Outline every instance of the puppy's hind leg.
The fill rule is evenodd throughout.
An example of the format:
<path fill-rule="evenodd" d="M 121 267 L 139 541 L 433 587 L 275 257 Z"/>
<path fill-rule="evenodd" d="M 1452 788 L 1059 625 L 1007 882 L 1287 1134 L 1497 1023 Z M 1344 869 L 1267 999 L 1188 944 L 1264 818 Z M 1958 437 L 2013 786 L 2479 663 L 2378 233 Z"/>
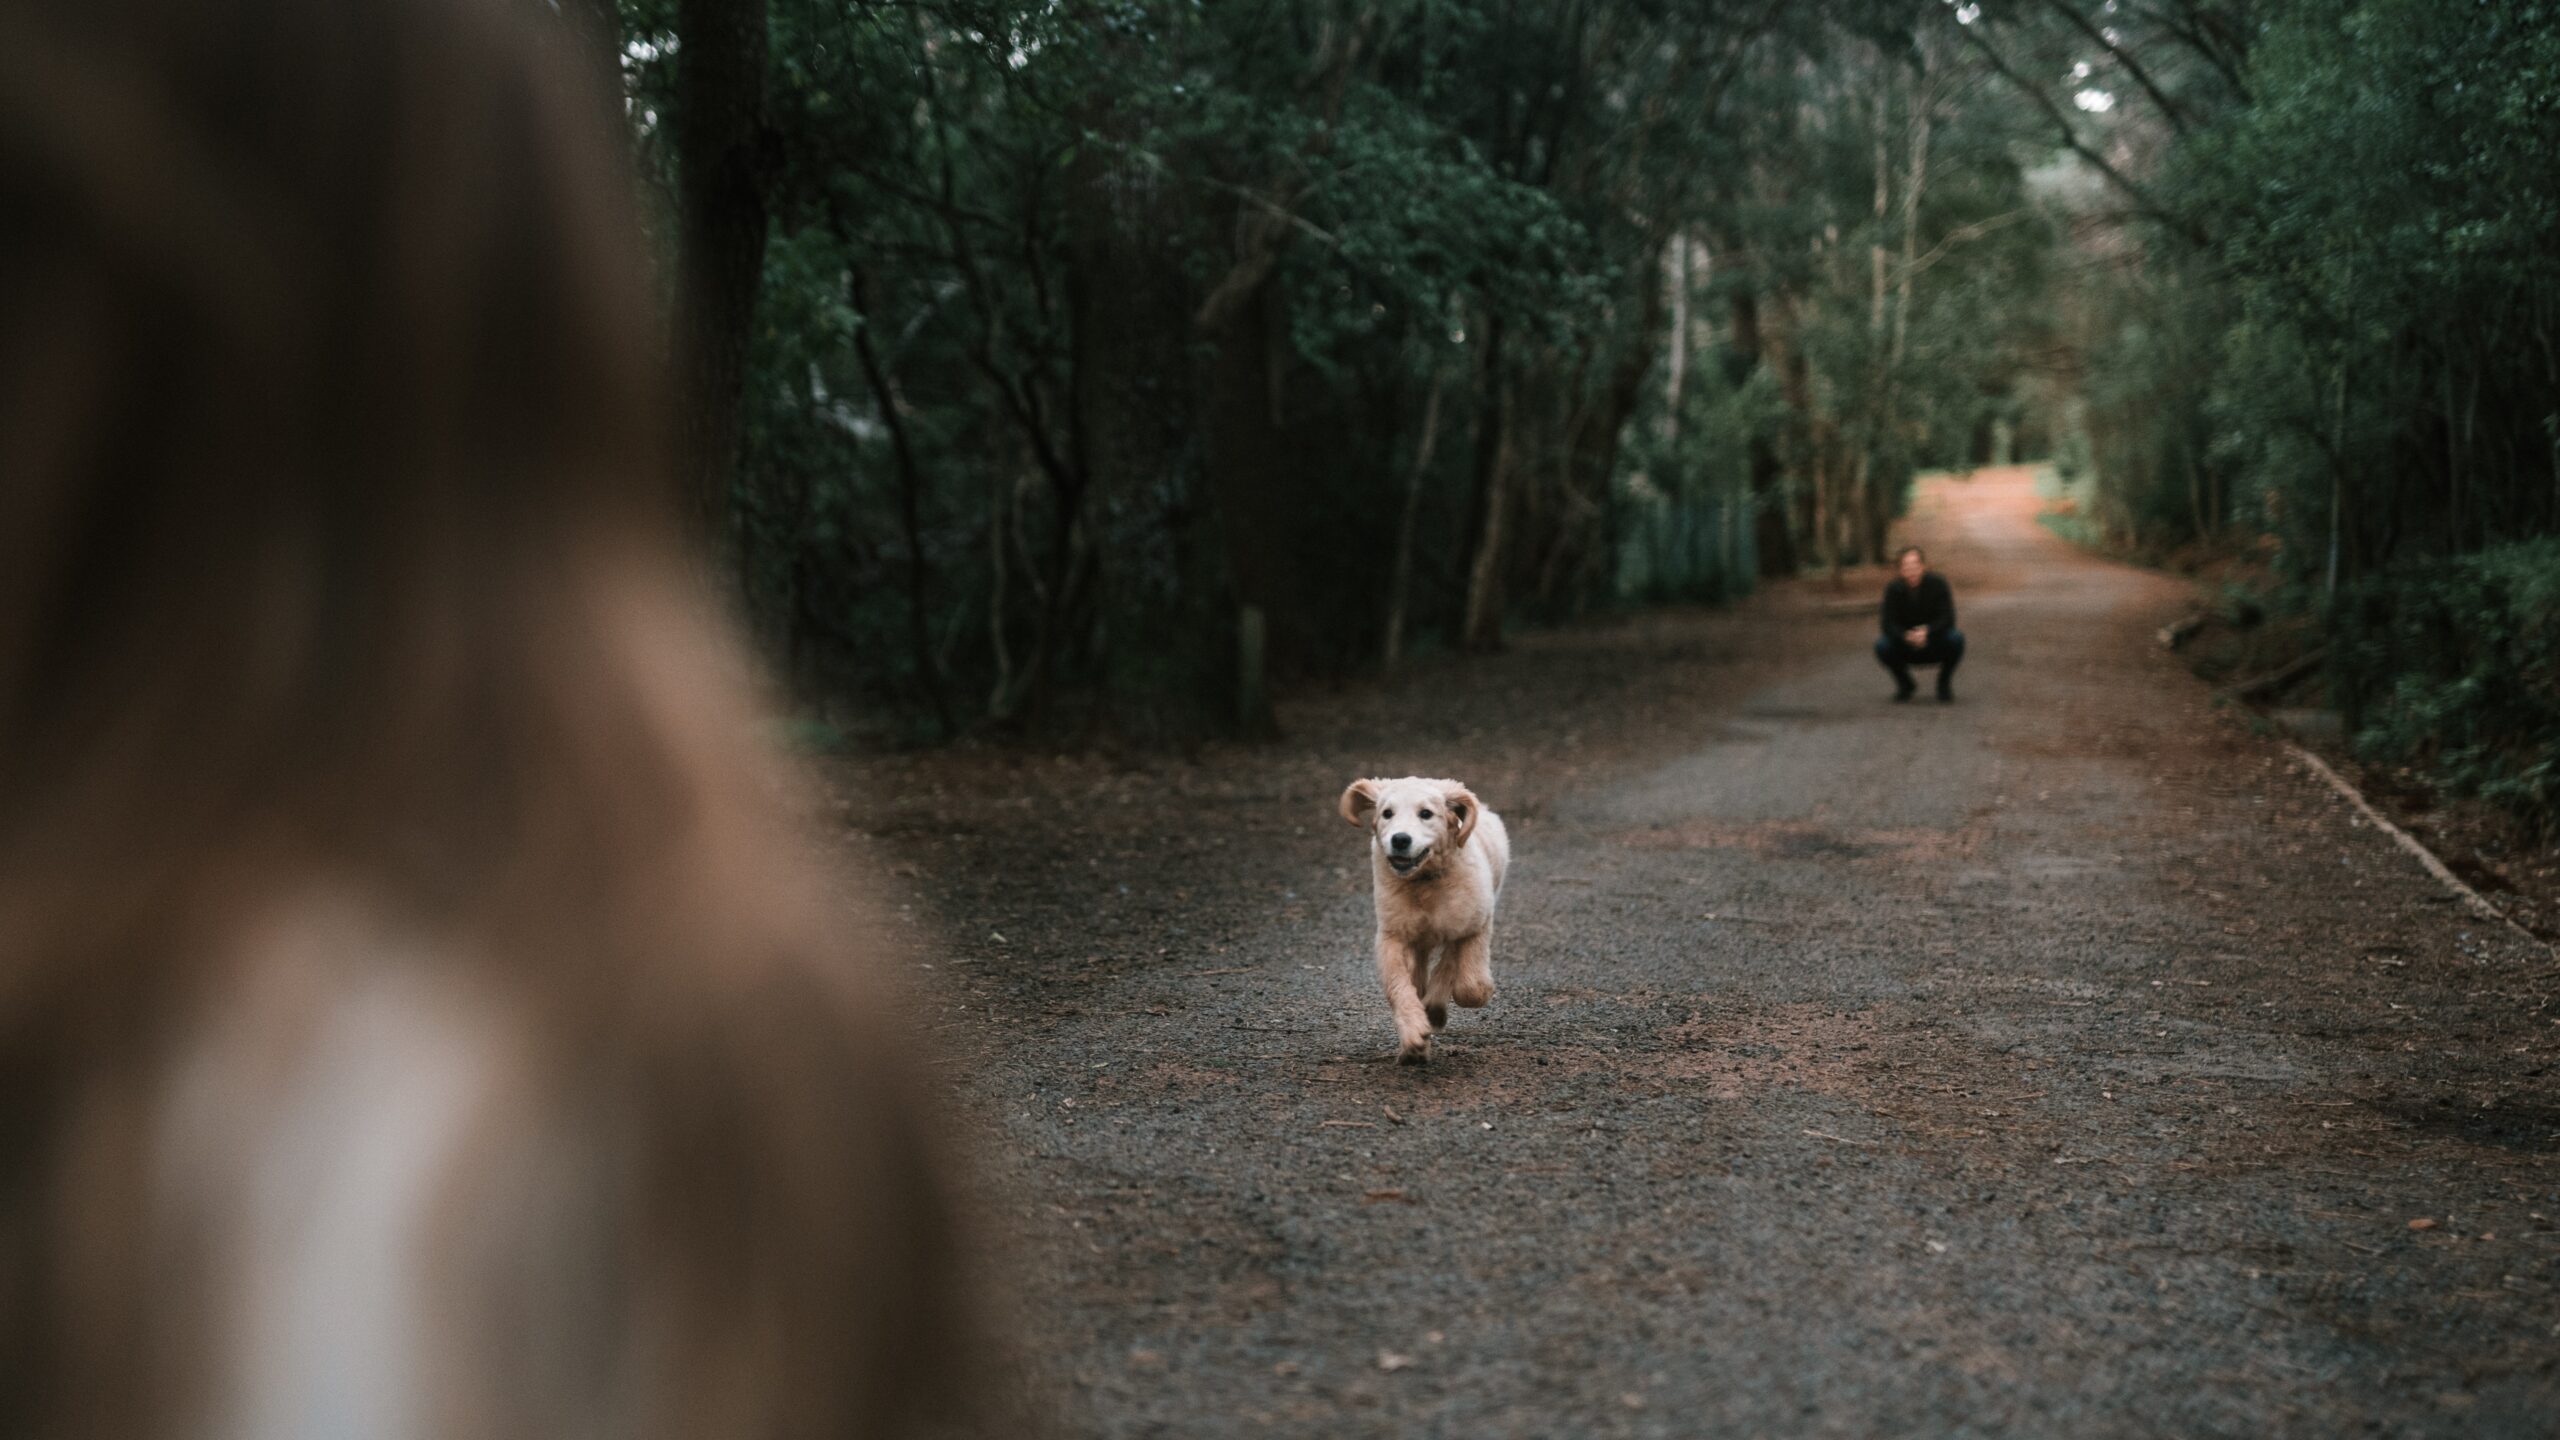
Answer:
<path fill-rule="evenodd" d="M 1398 1059 L 1406 1063 L 1422 1063 L 1428 1061 L 1431 1028 L 1415 982 L 1422 955 L 1416 948 L 1382 934 L 1377 937 L 1377 960 L 1383 989 L 1394 1016 L 1399 1039 Z"/>
<path fill-rule="evenodd" d="M 1495 985 L 1490 970 L 1490 928 L 1457 943 L 1452 957 L 1444 962 L 1444 968 L 1456 972 L 1447 992 L 1457 1005 L 1467 1008 L 1481 1008 L 1489 1003 L 1495 994 Z"/>
<path fill-rule="evenodd" d="M 1457 974 L 1456 951 L 1444 946 L 1433 950 L 1416 947 L 1416 956 L 1425 957 L 1417 962 L 1417 977 L 1426 1016 L 1433 1030 L 1438 1031 L 1446 1027 L 1452 985 Z"/>

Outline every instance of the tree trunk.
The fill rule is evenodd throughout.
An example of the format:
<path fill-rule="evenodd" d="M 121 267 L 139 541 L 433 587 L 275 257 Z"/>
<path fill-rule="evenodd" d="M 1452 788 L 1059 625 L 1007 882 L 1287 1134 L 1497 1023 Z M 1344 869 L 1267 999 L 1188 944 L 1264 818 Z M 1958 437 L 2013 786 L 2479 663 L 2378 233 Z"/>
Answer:
<path fill-rule="evenodd" d="M 1213 547 L 1191 489 L 1198 469 L 1191 446 L 1199 431 L 1191 345 L 1193 309 L 1181 256 L 1172 249 L 1179 228 L 1158 173 L 1114 144 L 1086 144 L 1069 169 L 1065 214 L 1072 264 L 1070 279 L 1073 468 L 1090 482 L 1086 503 L 1093 611 L 1059 642 L 1065 655 L 1084 645 L 1100 673 L 1110 723 L 1136 739 L 1158 741 L 1214 733 L 1230 727 L 1236 618 L 1210 604 L 1224 590 L 1206 564 Z M 1114 142 L 1136 133 L 1136 121 L 1105 101 L 1082 117 L 1085 128 Z"/>
<path fill-rule="evenodd" d="M 1910 89 L 1907 128 L 1907 161 L 1901 206 L 1901 243 L 1889 342 L 1884 355 L 1879 452 L 1890 468 L 1875 488 L 1871 521 L 1870 560 L 1882 563 L 1895 499 L 1912 467 L 1902 432 L 1900 402 L 1918 266 L 1920 209 L 1927 185 L 1936 91 L 1934 53 L 1924 37 L 1920 47 L 1924 71 Z"/>
<path fill-rule="evenodd" d="M 1897 379 L 1906 354 L 1917 268 L 1920 207 L 1926 186 L 1933 133 L 1933 115 L 1936 92 L 1933 48 L 1924 42 L 1921 48 L 1924 66 L 1920 81 L 1913 86 L 1908 119 L 1908 161 L 1902 207 L 1902 243 L 1892 335 L 1888 352 L 1888 372 Z"/>
<path fill-rule="evenodd" d="M 1749 455 L 1755 576 L 1792 575 L 1799 567 L 1784 491 L 1785 469 L 1769 436 L 1754 434 Z M 1747 290 L 1736 290 L 1731 302 L 1735 360 L 1733 379 L 1739 385 L 1764 361 L 1764 346 L 1757 297 Z"/>
<path fill-rule="evenodd" d="M 1013 707 L 1013 666 L 1006 626 L 1009 535 L 1013 505 L 1014 483 L 1000 474 L 991 490 L 989 508 L 989 593 L 987 599 L 990 647 L 995 669 L 986 708 L 989 717 L 1000 721 L 1008 717 Z"/>
<path fill-rule="evenodd" d="M 1846 495 L 1836 496 L 1852 559 L 1859 561 L 1881 559 L 1887 504 L 1876 460 L 1892 434 L 1895 378 L 1887 337 L 1890 288 L 1886 229 L 1891 203 L 1891 102 L 1893 70 L 1880 48 L 1875 54 L 1878 84 L 1872 121 L 1873 180 L 1869 267 L 1869 312 L 1867 334 L 1866 394 L 1855 433 L 1858 452 L 1851 459 Z M 1835 548 L 1830 567 L 1836 581 L 1842 557 Z"/>
<path fill-rule="evenodd" d="M 1890 195 L 1890 85 L 1880 83 L 1875 101 L 1872 129 L 1873 166 L 1872 207 L 1872 228 L 1869 247 L 1870 269 L 1870 307 L 1869 330 L 1872 357 L 1880 359 L 1886 320 L 1887 250 L 1884 240 L 1884 225 L 1889 213 Z M 1891 79 L 1880 50 L 1876 56 L 1880 82 Z"/>
<path fill-rule="evenodd" d="M 672 129 L 676 156 L 679 251 L 678 358 L 691 506 L 706 536 L 718 542 L 728 531 L 731 492 L 742 435 L 741 409 L 768 227 L 766 101 L 768 22 L 764 0 L 678 0 Z"/>
<path fill-rule="evenodd" d="M 1502 566 L 1514 445 L 1513 392 L 1503 373 L 1501 353 L 1503 328 L 1498 315 L 1487 324 L 1481 384 L 1486 397 L 1477 447 L 1477 522 L 1459 638 L 1461 648 L 1475 653 L 1499 649 L 1502 639 Z"/>
<path fill-rule="evenodd" d="M 1800 319 L 1794 298 L 1781 290 L 1773 298 L 1778 325 L 1762 333 L 1780 379 L 1781 392 L 1790 415 L 1782 467 L 1799 481 L 1793 498 L 1803 513 L 1792 517 L 1793 533 L 1804 541 L 1794 558 L 1798 568 L 1824 560 L 1830 552 L 1826 534 L 1827 494 L 1822 426 L 1814 412 L 1809 362 L 1795 333 Z"/>
<path fill-rule="evenodd" d="M 1665 408 L 1661 434 L 1666 441 L 1677 441 L 1681 427 L 1681 406 L 1688 361 L 1690 298 L 1690 240 L 1686 232 L 1676 235 L 1668 283 L 1671 291 L 1668 360 L 1664 397 Z"/>
<path fill-rule="evenodd" d="M 1510 479 L 1514 460 L 1510 394 L 1500 394 L 1493 400 L 1488 451 L 1479 476 L 1484 520 L 1470 569 L 1461 636 L 1462 648 L 1472 652 L 1490 652 L 1502 648 L 1503 564 Z"/>
<path fill-rule="evenodd" d="M 1833 479 L 1824 446 L 1818 437 L 1811 446 L 1812 460 L 1813 528 L 1819 545 L 1818 554 L 1823 568 L 1834 585 L 1839 583 L 1841 571 L 1841 552 L 1837 500 L 1833 493 Z"/>
<path fill-rule="evenodd" d="M 872 340 L 868 279 L 858 270 L 853 276 L 850 293 L 858 321 L 853 335 L 857 356 L 890 435 L 900 482 L 900 518 L 908 562 L 907 599 L 912 664 L 945 738 L 957 730 L 929 639 L 927 612 L 928 578 L 923 548 L 920 509 L 924 482 L 901 405 Z"/>
<path fill-rule="evenodd" d="M 1399 661 L 1408 611 L 1412 572 L 1414 543 L 1421 498 L 1434 453 L 1446 376 L 1435 375 L 1427 398 L 1418 445 L 1408 477 L 1400 518 L 1393 564 L 1389 609 L 1385 630 L 1382 656 L 1384 664 L 1391 667 Z"/>
<path fill-rule="evenodd" d="M 2347 369 L 2342 359 L 2337 373 L 2335 410 L 2329 454 L 2332 481 L 2329 511 L 2329 528 L 2324 589 L 2324 600 L 2333 602 L 2340 578 L 2344 530 L 2345 482 L 2344 436 L 2347 392 Z"/>
<path fill-rule="evenodd" d="M 1236 674 L 1234 727 L 1248 737 L 1267 737 L 1278 732 L 1262 673 L 1270 649 L 1269 618 L 1292 619 L 1288 537 L 1295 514 L 1299 477 L 1280 412 L 1286 322 L 1279 288 L 1266 275 L 1204 332 L 1194 331 L 1211 349 L 1201 399 L 1203 472 L 1216 520 L 1224 568 L 1241 611 L 1233 654 Z M 1214 595 L 1199 595 L 1191 603 L 1215 604 Z"/>

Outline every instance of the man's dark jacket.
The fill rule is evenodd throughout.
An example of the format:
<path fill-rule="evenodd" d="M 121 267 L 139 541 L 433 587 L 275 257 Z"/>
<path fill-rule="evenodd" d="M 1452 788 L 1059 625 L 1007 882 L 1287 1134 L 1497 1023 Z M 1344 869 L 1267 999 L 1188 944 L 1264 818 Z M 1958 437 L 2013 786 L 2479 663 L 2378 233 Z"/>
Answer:
<path fill-rule="evenodd" d="M 1951 587 L 1936 572 L 1926 572 L 1916 588 L 1897 577 L 1885 588 L 1881 610 L 1881 630 L 1884 636 L 1897 642 L 1912 627 L 1926 625 L 1929 629 L 1928 643 L 1934 644 L 1955 627 L 1956 619 Z"/>

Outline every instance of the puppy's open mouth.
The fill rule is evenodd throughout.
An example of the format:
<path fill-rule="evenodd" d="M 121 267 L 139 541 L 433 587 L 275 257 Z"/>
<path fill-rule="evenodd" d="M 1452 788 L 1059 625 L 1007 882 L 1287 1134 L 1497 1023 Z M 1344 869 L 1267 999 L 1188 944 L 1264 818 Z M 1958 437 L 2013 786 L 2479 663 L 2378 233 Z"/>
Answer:
<path fill-rule="evenodd" d="M 1390 854 L 1388 858 L 1388 864 L 1398 875 L 1410 875 L 1427 859 L 1427 854 L 1395 855 Z"/>

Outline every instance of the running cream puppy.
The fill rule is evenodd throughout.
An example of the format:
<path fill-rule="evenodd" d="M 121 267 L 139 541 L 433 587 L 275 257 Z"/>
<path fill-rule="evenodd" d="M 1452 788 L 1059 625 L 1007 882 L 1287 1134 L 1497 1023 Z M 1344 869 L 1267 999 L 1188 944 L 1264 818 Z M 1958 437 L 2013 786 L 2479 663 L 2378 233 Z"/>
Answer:
<path fill-rule="evenodd" d="M 1340 797 L 1343 817 L 1370 831 L 1376 920 L 1376 953 L 1382 982 L 1398 1031 L 1400 1061 L 1420 1064 L 1429 1060 L 1432 1033 L 1446 1025 L 1448 1004 L 1480 1009 L 1496 991 L 1490 969 L 1490 934 L 1510 855 L 1504 822 L 1462 785 L 1450 780 L 1409 778 L 1355 780 Z"/>

